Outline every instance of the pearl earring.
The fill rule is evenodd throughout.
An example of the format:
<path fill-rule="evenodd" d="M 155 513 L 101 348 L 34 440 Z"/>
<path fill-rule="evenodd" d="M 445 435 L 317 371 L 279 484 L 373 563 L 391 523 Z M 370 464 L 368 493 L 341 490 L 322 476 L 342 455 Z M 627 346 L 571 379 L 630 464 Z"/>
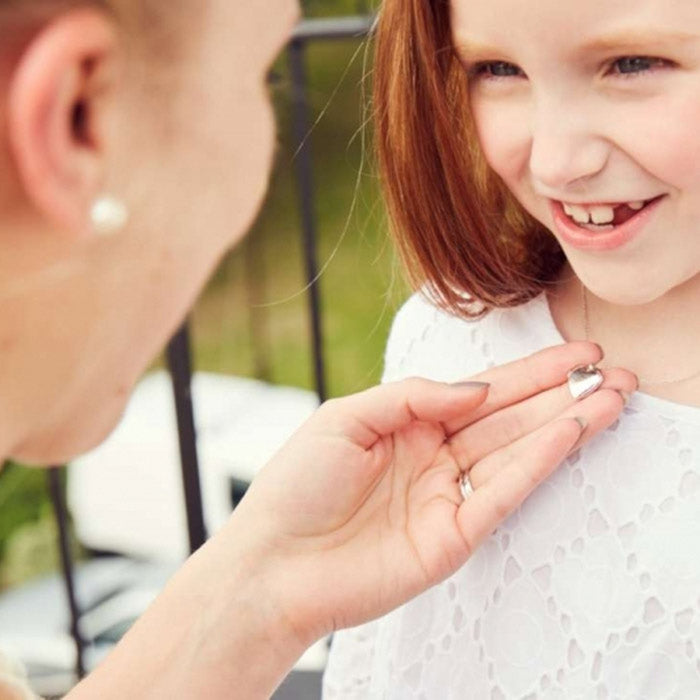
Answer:
<path fill-rule="evenodd" d="M 129 216 L 129 211 L 125 204 L 120 200 L 114 197 L 107 195 L 102 195 L 93 202 L 90 212 L 90 218 L 94 232 L 99 235 L 110 235 L 122 229 L 127 223 Z"/>

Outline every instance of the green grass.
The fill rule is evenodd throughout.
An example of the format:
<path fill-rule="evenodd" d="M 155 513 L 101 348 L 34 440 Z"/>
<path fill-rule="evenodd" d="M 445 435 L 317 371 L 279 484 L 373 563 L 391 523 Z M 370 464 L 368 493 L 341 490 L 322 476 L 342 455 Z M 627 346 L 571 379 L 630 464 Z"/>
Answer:
<path fill-rule="evenodd" d="M 372 163 L 363 163 L 361 88 L 363 81 L 363 53 L 357 40 L 313 45 L 308 50 L 309 93 L 313 117 L 326 112 L 311 133 L 321 276 L 324 340 L 329 394 L 339 395 L 363 389 L 380 379 L 384 344 L 394 310 L 406 294 L 387 237 Z M 280 143 L 276 169 L 265 208 L 246 242 L 225 259 L 197 304 L 191 317 L 195 369 L 267 378 L 273 382 L 311 388 L 313 384 L 309 324 L 296 185 L 293 176 L 295 147 L 290 132 L 290 85 L 284 56 L 275 69 L 280 78 L 275 94 Z M 0 474 L 0 588 L 56 566 L 55 530 L 46 496 L 46 475 L 41 471 L 12 466 Z M 336 14 L 357 13 L 363 2 L 340 1 L 335 6 Z M 331 14 L 327 0 L 306 3 L 309 13 Z"/>

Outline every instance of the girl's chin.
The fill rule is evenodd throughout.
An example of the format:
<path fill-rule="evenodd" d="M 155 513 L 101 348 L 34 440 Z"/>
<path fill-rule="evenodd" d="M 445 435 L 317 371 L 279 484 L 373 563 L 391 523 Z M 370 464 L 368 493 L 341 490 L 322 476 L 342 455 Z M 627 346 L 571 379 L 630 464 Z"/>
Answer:
<path fill-rule="evenodd" d="M 579 279 L 584 283 L 590 294 L 594 295 L 600 300 L 609 304 L 628 307 L 649 305 L 662 300 L 666 297 L 666 301 L 688 298 L 688 294 L 695 295 L 696 291 L 700 294 L 700 275 L 679 281 L 664 279 L 654 280 L 651 274 L 638 274 L 632 275 L 631 272 L 623 275 L 618 275 L 616 279 L 614 274 L 610 274 L 607 278 L 601 278 L 594 275 L 587 276 L 583 274 L 578 275 Z"/>
<path fill-rule="evenodd" d="M 640 290 L 628 289 L 612 289 L 591 285 L 586 285 L 588 292 L 607 304 L 618 306 L 629 306 L 627 307 L 639 306 L 651 303 L 664 295 L 662 294 L 655 295 L 646 293 L 640 294 Z"/>
<path fill-rule="evenodd" d="M 582 282 L 590 294 L 609 304 L 621 306 L 638 306 L 652 303 L 665 295 L 673 288 L 659 280 L 655 281 L 648 275 L 635 275 L 631 270 L 621 271 L 594 269 L 587 269 L 583 266 L 575 267 L 569 263 L 569 270 L 563 272 L 562 281 L 569 277 L 578 288 Z"/>

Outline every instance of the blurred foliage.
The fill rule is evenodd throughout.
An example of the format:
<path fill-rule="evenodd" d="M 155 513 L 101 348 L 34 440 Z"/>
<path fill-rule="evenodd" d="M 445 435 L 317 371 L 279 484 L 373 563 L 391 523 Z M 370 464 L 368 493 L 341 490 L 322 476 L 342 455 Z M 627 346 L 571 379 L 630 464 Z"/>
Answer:
<path fill-rule="evenodd" d="M 0 589 L 19 583 L 33 576 L 54 571 L 59 567 L 58 532 L 52 507 L 48 497 L 48 475 L 46 470 L 26 467 L 8 462 L 0 474 Z M 79 557 L 80 549 L 77 542 L 72 542 L 73 554 Z M 61 479 L 65 485 L 65 472 Z"/>
<path fill-rule="evenodd" d="M 8 558 L 6 554 L 10 535 L 15 532 L 21 527 L 26 526 L 30 527 L 43 519 L 48 506 L 47 497 L 47 478 L 45 473 L 41 470 L 23 468 L 18 465 L 8 463 L 0 474 L 0 587 L 11 578 L 7 565 Z"/>
<path fill-rule="evenodd" d="M 302 0 L 301 5 L 305 16 L 312 17 L 338 16 L 358 14 L 367 14 L 376 4 L 376 0 Z"/>
<path fill-rule="evenodd" d="M 329 393 L 338 395 L 360 390 L 380 379 L 384 343 L 394 310 L 406 294 L 391 247 L 386 240 L 383 212 L 369 151 L 364 100 L 369 57 L 366 44 L 354 41 L 319 42 L 307 47 L 308 95 L 313 126 L 308 137 L 313 160 L 324 334 Z M 226 257 L 193 311 L 192 330 L 195 369 L 264 378 L 274 382 L 313 388 L 308 305 L 301 241 L 298 191 L 294 175 L 296 144 L 291 125 L 291 84 L 285 55 L 276 64 L 273 93 L 279 125 L 278 157 L 270 192 L 261 216 L 243 245 Z M 56 532 L 49 503 L 46 472 L 9 465 L 0 475 L 0 587 L 57 566 Z M 305 0 L 303 4 L 308 17 L 363 13 L 371 3 L 360 0 Z"/>

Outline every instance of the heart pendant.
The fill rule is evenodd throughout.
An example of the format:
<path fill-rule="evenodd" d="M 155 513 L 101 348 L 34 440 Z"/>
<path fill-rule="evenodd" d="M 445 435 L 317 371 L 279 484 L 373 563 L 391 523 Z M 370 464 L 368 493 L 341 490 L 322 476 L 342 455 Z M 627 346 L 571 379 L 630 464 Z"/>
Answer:
<path fill-rule="evenodd" d="M 575 400 L 580 400 L 588 396 L 593 393 L 602 385 L 604 378 L 601 371 L 590 363 L 589 365 L 582 365 L 574 368 L 567 374 L 569 390 Z"/>

